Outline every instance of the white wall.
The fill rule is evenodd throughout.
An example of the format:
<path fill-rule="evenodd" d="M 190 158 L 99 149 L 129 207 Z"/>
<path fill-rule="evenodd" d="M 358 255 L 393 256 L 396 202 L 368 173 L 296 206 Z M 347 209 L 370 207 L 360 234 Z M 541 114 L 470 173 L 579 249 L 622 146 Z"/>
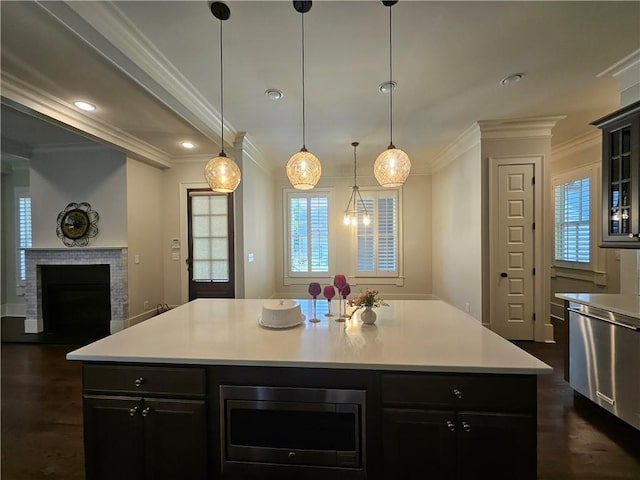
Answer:
<path fill-rule="evenodd" d="M 1 297 L 0 302 L 0 315 L 15 316 L 24 316 L 25 308 L 23 289 L 17 289 L 17 249 L 16 208 L 15 196 L 16 188 L 29 188 L 29 170 L 27 166 L 16 167 L 6 166 L 3 159 L 1 182 L 2 203 L 1 208 L 1 252 L 0 263 L 1 267 L 0 290 Z"/>
<path fill-rule="evenodd" d="M 352 228 L 343 225 L 343 214 L 350 196 L 353 179 L 350 175 L 332 176 L 330 172 L 324 172 L 316 187 L 332 189 L 332 196 L 330 206 L 330 248 L 336 254 L 333 270 L 324 277 L 318 280 L 324 285 L 332 283 L 333 275 L 340 273 L 346 274 L 355 294 L 366 288 L 377 288 L 384 299 L 421 299 L 430 298 L 432 292 L 431 279 L 431 175 L 410 175 L 402 189 L 403 216 L 402 220 L 403 236 L 403 285 L 376 283 L 365 283 L 356 279 L 353 275 L 355 263 L 355 242 Z M 274 210 L 276 215 L 275 226 L 275 268 L 276 298 L 306 298 L 309 279 L 301 279 L 299 284 L 285 285 L 284 270 L 285 234 L 283 221 L 284 191 L 292 187 L 286 176 L 276 179 Z M 363 192 L 368 187 L 379 187 L 374 177 L 358 175 L 357 182 Z"/>
<path fill-rule="evenodd" d="M 478 144 L 456 158 L 450 163 L 433 174 L 433 192 L 432 196 L 433 224 L 432 232 L 433 252 L 433 291 L 434 295 L 466 312 L 466 303 L 469 303 L 470 314 L 477 319 L 482 319 L 482 202 L 480 145 Z"/>
<path fill-rule="evenodd" d="M 273 206 L 275 192 L 274 179 L 264 170 L 251 161 L 244 159 L 242 167 L 243 200 L 244 270 L 244 298 L 271 298 L 275 293 L 275 236 L 280 233 L 275 228 L 275 216 Z M 249 262 L 249 254 L 253 254 L 253 261 Z"/>
<path fill-rule="evenodd" d="M 127 245 L 127 197 L 126 156 L 114 150 L 102 147 L 98 148 L 44 152 L 35 152 L 31 160 L 30 187 L 32 199 L 32 231 L 34 248 L 66 248 L 56 234 L 56 220 L 59 213 L 71 202 L 88 202 L 99 215 L 98 228 L 99 234 L 89 242 L 89 247 L 118 247 Z"/>
<path fill-rule="evenodd" d="M 126 165 L 127 191 L 127 219 L 128 271 L 128 297 L 129 317 L 135 317 L 149 311 L 155 312 L 158 303 L 165 303 L 162 254 L 164 210 L 163 172 L 156 168 L 129 158 Z M 146 300 L 148 307 L 143 306 Z"/>

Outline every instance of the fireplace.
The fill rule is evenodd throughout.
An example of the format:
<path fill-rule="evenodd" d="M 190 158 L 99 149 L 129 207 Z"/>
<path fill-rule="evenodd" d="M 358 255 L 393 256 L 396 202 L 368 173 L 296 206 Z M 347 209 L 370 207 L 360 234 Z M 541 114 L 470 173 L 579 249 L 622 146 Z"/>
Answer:
<path fill-rule="evenodd" d="M 122 329 L 128 317 L 127 249 L 120 247 L 106 248 L 34 248 L 26 250 L 26 277 L 25 300 L 26 306 L 25 333 L 32 333 L 64 331 L 72 336 L 82 336 L 81 330 L 92 330 L 96 336 L 104 336 Z M 89 304 L 89 308 L 72 306 L 80 304 Z M 52 309 L 58 313 L 48 312 Z"/>
<path fill-rule="evenodd" d="M 101 338 L 109 334 L 111 313 L 110 300 L 110 270 L 109 265 L 45 265 L 40 267 L 41 274 L 42 310 L 44 330 L 45 334 L 83 337 L 89 340 Z"/>

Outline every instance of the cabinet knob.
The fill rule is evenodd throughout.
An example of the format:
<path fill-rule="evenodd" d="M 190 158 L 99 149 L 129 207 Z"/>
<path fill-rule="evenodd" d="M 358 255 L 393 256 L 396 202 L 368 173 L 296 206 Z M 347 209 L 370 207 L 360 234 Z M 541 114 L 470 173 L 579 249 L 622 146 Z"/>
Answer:
<path fill-rule="evenodd" d="M 640 233 L 636 234 L 630 233 L 628 235 L 629 238 L 633 238 L 636 237 L 640 239 Z"/>
<path fill-rule="evenodd" d="M 454 387 L 453 392 L 454 396 L 458 399 L 461 399 L 463 396 L 462 392 L 458 389 L 455 389 Z"/>
<path fill-rule="evenodd" d="M 150 407 L 147 407 L 143 409 L 141 413 L 143 417 L 146 417 L 150 412 Z"/>
<path fill-rule="evenodd" d="M 471 431 L 471 427 L 468 423 L 463 421 L 462 424 L 463 429 L 465 432 L 469 432 Z"/>
<path fill-rule="evenodd" d="M 505 278 L 509 277 L 508 276 L 508 273 L 506 272 L 501 272 L 500 275 L 500 277 Z"/>
<path fill-rule="evenodd" d="M 136 415 L 138 408 L 137 406 L 133 407 L 134 408 L 129 409 L 129 415 L 132 417 Z"/>
<path fill-rule="evenodd" d="M 294 452 L 289 452 L 288 456 L 289 460 L 294 461 L 296 458 L 296 453 Z"/>
<path fill-rule="evenodd" d="M 455 423 L 450 420 L 449 419 L 446 423 L 447 428 L 451 431 L 455 431 Z"/>
<path fill-rule="evenodd" d="M 135 382 L 134 381 L 136 387 L 140 387 L 144 382 L 144 378 L 142 377 L 140 377 L 136 379 Z"/>

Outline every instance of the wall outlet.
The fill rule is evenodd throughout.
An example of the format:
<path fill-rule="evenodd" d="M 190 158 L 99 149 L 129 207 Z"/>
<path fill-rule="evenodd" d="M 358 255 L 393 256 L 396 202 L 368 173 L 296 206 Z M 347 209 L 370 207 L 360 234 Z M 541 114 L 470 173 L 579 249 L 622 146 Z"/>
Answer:
<path fill-rule="evenodd" d="M 466 312 L 470 313 L 470 302 L 466 302 L 465 305 Z"/>
<path fill-rule="evenodd" d="M 254 253 L 249 253 L 248 256 L 248 262 L 250 262 L 250 263 L 254 261 Z"/>
<path fill-rule="evenodd" d="M 149 301 L 144 301 L 143 304 L 143 310 L 145 310 L 145 311 L 149 309 Z"/>
<path fill-rule="evenodd" d="M 134 262 L 135 264 L 139 264 L 140 262 L 140 254 L 139 256 L 138 254 L 134 256 Z"/>
<path fill-rule="evenodd" d="M 178 252 L 172 252 L 172 260 L 174 260 L 176 261 L 180 259 L 180 253 Z"/>

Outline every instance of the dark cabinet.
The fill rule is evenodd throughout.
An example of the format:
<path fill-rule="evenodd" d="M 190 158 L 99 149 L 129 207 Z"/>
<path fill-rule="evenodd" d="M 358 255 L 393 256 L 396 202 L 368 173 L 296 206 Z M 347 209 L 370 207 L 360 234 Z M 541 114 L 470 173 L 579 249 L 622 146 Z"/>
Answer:
<path fill-rule="evenodd" d="M 208 478 L 206 404 L 204 398 L 179 398 L 188 395 L 199 397 L 198 390 L 204 393 L 205 384 L 200 389 L 196 383 L 185 381 L 193 372 L 186 369 L 147 368 L 143 369 L 97 366 L 85 366 L 85 378 L 92 377 L 85 382 L 85 392 L 83 400 L 86 476 L 87 480 L 136 480 L 151 479 L 158 480 L 184 478 L 196 480 Z M 154 397 L 154 378 L 158 379 L 158 389 L 162 394 L 177 398 Z M 127 393 L 137 388 L 143 390 L 145 396 L 135 396 Z M 170 380 L 172 375 L 180 376 L 181 380 L 172 388 Z"/>
<path fill-rule="evenodd" d="M 386 375 L 382 383 L 384 408 L 383 427 L 384 479 L 407 480 L 427 478 L 437 480 L 456 480 L 479 478 L 532 480 L 536 478 L 536 422 L 535 403 L 531 403 L 531 392 L 535 396 L 535 378 L 499 378 L 491 376 L 437 375 L 422 376 L 414 375 Z"/>
<path fill-rule="evenodd" d="M 625 248 L 640 248 L 640 103 L 639 101 L 591 123 L 602 130 L 602 209 L 603 207 L 602 247 Z"/>

